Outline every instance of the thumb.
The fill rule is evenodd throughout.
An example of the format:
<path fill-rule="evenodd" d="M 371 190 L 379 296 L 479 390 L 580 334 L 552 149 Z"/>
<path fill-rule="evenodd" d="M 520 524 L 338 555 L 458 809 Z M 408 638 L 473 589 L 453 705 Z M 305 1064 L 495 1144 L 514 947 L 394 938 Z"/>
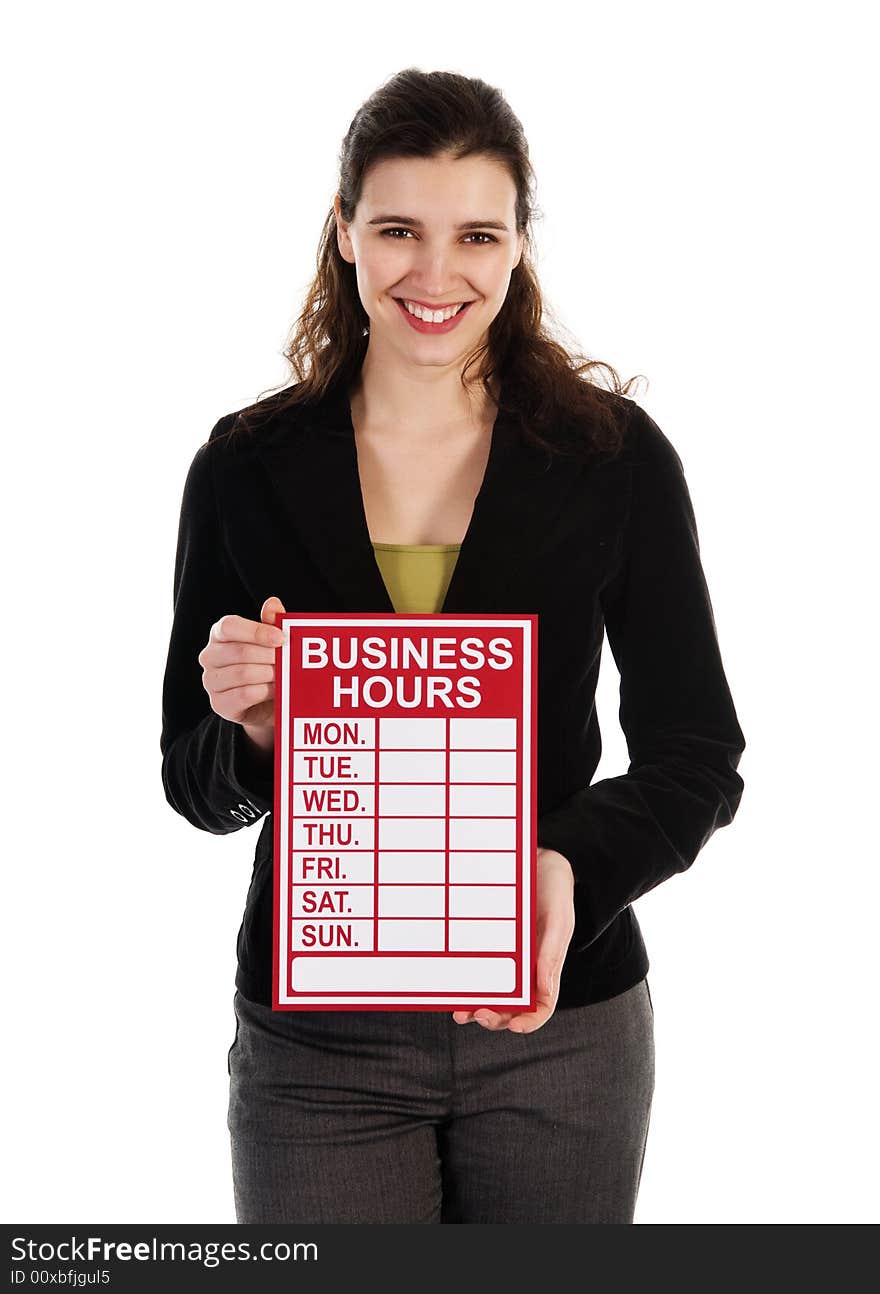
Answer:
<path fill-rule="evenodd" d="M 261 622 L 276 627 L 276 618 L 277 614 L 285 613 L 285 608 L 280 599 L 276 596 L 270 596 L 263 604 L 261 611 Z"/>
<path fill-rule="evenodd" d="M 537 987 L 539 995 L 546 1000 L 551 1000 L 556 990 L 561 970 L 561 961 L 558 952 L 552 953 L 538 959 L 537 974 Z"/>

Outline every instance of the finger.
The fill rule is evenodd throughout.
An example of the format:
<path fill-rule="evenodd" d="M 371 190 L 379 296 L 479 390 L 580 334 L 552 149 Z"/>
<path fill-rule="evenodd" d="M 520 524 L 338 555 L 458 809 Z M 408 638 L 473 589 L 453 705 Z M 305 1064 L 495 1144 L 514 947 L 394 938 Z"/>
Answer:
<path fill-rule="evenodd" d="M 555 995 L 555 987 L 558 980 L 558 973 L 562 959 L 556 950 L 546 952 L 542 950 L 537 963 L 537 982 L 536 987 L 539 998 L 545 1001 L 550 1001 Z"/>
<path fill-rule="evenodd" d="M 215 671 L 233 666 L 252 666 L 274 668 L 276 648 L 261 646 L 253 643 L 209 641 L 198 654 L 197 660 L 205 671 Z"/>
<path fill-rule="evenodd" d="M 243 686 L 222 692 L 209 693 L 212 707 L 218 715 L 236 722 L 242 722 L 242 716 L 246 716 L 254 722 L 268 722 L 274 705 L 274 684 L 263 683 Z M 255 713 L 258 707 L 265 709 L 268 703 L 269 714 Z"/>
<path fill-rule="evenodd" d="M 197 658 L 200 664 L 215 669 L 237 664 L 275 665 L 275 648 L 251 642 L 229 641 L 210 641 L 199 653 Z"/>
<path fill-rule="evenodd" d="M 285 613 L 284 605 L 278 597 L 273 595 L 266 599 L 261 609 L 261 621 L 272 626 L 281 629 L 277 624 L 277 616 Z"/>
<path fill-rule="evenodd" d="M 279 628 L 256 621 L 250 620 L 235 614 L 228 614 L 223 616 L 212 626 L 210 636 L 212 641 L 221 642 L 239 642 L 256 643 L 263 646 L 275 647 L 283 644 L 283 633 Z"/>
<path fill-rule="evenodd" d="M 506 1028 L 512 1017 L 511 1013 L 503 1013 L 495 1012 L 487 1008 L 483 1008 L 476 1012 L 474 1019 L 484 1027 L 491 1030 L 496 1030 Z"/>
<path fill-rule="evenodd" d="M 219 695 L 234 689 L 262 683 L 274 683 L 275 675 L 274 665 L 254 664 L 232 664 L 204 670 L 203 685 L 207 690 Z"/>
<path fill-rule="evenodd" d="M 517 1016 L 510 1024 L 509 1031 L 520 1033 L 530 1033 L 543 1026 L 554 1013 L 554 1008 L 548 1004 L 543 1004 L 535 1011 Z"/>
<path fill-rule="evenodd" d="M 473 1021 L 473 1011 L 457 1011 L 452 1013 L 456 1023 L 461 1024 L 467 1023 Z"/>
<path fill-rule="evenodd" d="M 570 923 L 566 921 L 549 923 L 542 933 L 537 961 L 537 991 L 541 997 L 548 999 L 554 996 L 557 990 L 562 968 L 571 937 Z"/>

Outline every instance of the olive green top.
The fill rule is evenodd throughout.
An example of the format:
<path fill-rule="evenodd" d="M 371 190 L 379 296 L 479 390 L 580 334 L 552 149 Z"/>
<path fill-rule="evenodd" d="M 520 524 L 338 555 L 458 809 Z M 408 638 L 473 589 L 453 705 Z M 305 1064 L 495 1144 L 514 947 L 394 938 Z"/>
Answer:
<path fill-rule="evenodd" d="M 461 545 L 400 545 L 374 542 L 372 546 L 385 584 L 396 612 L 440 612 Z"/>

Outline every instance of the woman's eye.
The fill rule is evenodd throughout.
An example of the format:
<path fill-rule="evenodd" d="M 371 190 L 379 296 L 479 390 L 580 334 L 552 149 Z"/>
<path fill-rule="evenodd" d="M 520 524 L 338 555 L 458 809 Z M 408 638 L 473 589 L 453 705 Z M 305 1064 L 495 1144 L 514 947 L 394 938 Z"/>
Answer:
<path fill-rule="evenodd" d="M 468 238 L 476 238 L 485 239 L 490 243 L 499 241 L 494 236 L 480 231 L 476 231 L 465 236 Z M 391 227 L 382 231 L 382 235 L 410 234 L 412 231 L 404 227 Z M 479 243 L 478 245 L 485 245 L 485 243 Z"/>

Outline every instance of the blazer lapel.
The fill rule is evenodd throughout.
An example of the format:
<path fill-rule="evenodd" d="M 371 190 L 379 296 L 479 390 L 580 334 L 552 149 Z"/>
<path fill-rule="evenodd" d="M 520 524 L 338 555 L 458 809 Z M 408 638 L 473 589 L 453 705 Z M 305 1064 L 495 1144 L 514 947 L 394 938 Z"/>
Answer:
<path fill-rule="evenodd" d="M 298 411 L 294 420 L 280 418 L 267 437 L 259 437 L 256 452 L 289 523 L 296 528 L 321 574 L 338 595 L 341 610 L 390 613 L 395 611 L 373 552 L 361 491 L 354 431 L 347 391 L 337 384 L 318 405 Z M 522 441 L 509 414 L 499 410 L 493 429 L 486 471 L 441 609 L 442 613 L 529 610 L 523 603 L 525 572 L 538 556 L 577 474 L 559 460 L 549 463 L 545 452 Z"/>

